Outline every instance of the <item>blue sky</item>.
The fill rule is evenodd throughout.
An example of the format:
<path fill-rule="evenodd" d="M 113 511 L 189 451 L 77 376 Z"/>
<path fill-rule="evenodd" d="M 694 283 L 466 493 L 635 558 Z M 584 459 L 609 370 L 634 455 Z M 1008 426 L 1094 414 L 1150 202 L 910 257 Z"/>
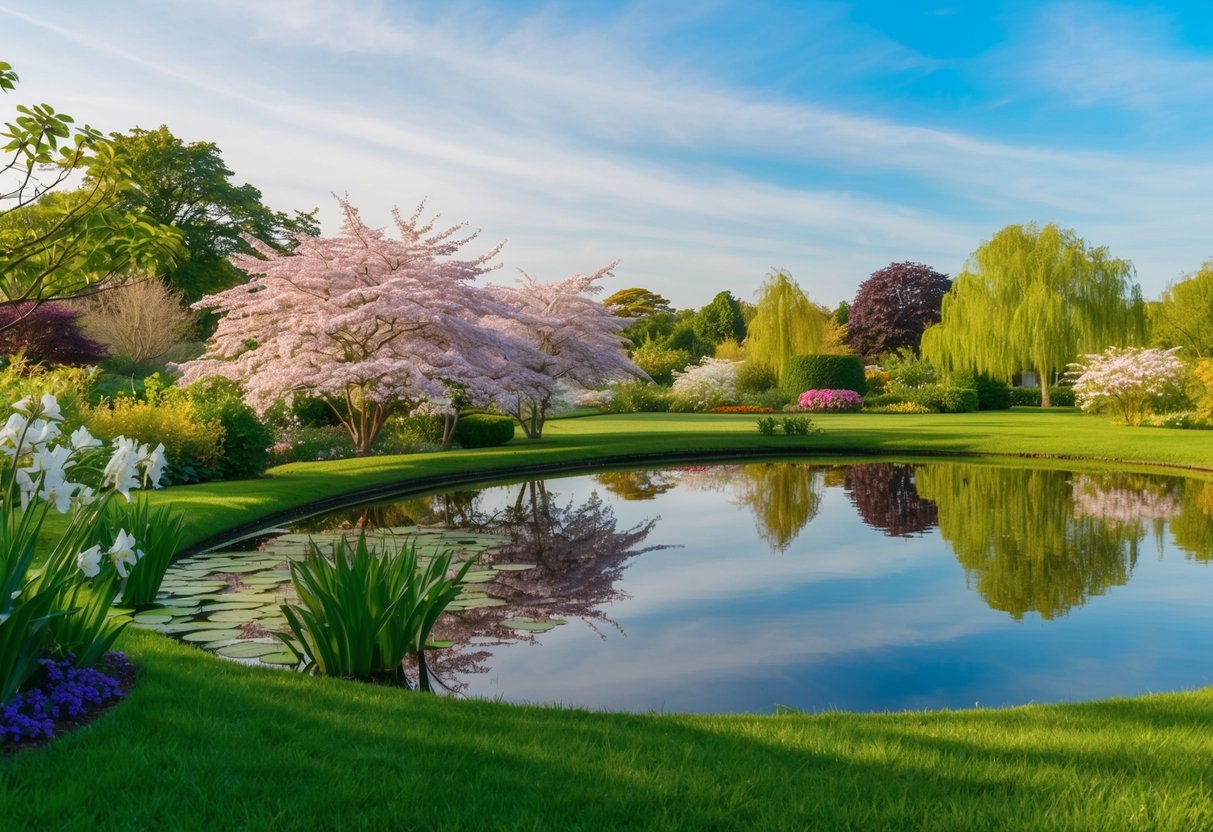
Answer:
<path fill-rule="evenodd" d="M 445 220 L 482 228 L 485 247 L 508 238 L 494 282 L 509 282 L 520 268 L 546 281 L 621 260 L 609 290 L 644 285 L 683 307 L 702 305 L 723 288 L 749 300 L 771 267 L 787 268 L 814 300 L 830 305 L 851 297 L 864 277 L 892 261 L 915 260 L 954 275 L 977 245 L 1008 223 L 1055 221 L 1133 263 L 1148 297 L 1212 257 L 1213 5 L 1207 2 L 646 2 L 363 2 L 359 0 L 137 0 L 109 3 L 0 1 L 0 55 L 22 75 L 18 91 L 3 104 L 5 121 L 17 102 L 45 101 L 108 132 L 166 124 L 178 137 L 216 142 L 239 179 L 256 185 L 276 210 L 320 207 L 326 233 L 336 231 L 332 192 L 347 193 L 370 223 L 387 225 L 393 205 L 409 211 L 422 199 Z"/>

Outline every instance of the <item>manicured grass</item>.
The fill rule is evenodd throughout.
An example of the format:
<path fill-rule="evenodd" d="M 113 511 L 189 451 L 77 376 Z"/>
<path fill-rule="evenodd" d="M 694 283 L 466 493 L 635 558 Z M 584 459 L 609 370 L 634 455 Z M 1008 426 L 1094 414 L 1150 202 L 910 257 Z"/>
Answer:
<path fill-rule="evenodd" d="M 0 759 L 0 828 L 27 829 L 759 829 L 1213 829 L 1213 690 L 1083 704 L 955 712 L 761 717 L 606 714 L 437 699 L 391 689 L 238 666 L 149 633 L 131 631 L 123 642 L 141 669 L 135 693 L 95 723 L 47 748 Z M 551 422 L 544 440 L 476 451 L 284 466 L 263 480 L 165 490 L 156 497 L 188 510 L 193 541 L 319 499 L 395 483 L 423 489 L 440 478 L 502 473 L 521 466 L 566 465 L 668 454 L 762 452 L 1043 454 L 1213 469 L 1213 433 L 1124 428 L 1071 412 L 1016 411 L 962 416 L 834 415 L 818 418 L 826 433 L 806 438 L 760 437 L 750 415 L 642 415 Z"/>

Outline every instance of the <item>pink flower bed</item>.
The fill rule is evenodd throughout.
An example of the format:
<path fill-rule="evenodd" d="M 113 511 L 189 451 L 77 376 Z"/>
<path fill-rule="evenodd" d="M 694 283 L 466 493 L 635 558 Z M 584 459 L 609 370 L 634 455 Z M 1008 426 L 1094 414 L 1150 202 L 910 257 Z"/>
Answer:
<path fill-rule="evenodd" d="M 803 392 L 798 399 L 798 404 L 801 409 L 812 411 L 832 411 L 837 412 L 858 411 L 863 407 L 863 397 L 854 391 L 841 389 L 814 389 Z"/>

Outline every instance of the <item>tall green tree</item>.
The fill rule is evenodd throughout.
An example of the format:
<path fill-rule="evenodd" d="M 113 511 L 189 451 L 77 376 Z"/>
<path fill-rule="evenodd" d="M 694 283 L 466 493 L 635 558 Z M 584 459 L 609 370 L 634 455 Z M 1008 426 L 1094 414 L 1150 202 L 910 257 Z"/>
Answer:
<path fill-rule="evenodd" d="M 129 169 L 132 187 L 120 194 L 116 204 L 121 210 L 140 211 L 157 222 L 177 228 L 183 236 L 188 256 L 166 273 L 166 280 L 188 303 L 246 281 L 247 276 L 228 263 L 229 254 L 251 252 L 241 236 L 247 234 L 281 251 L 291 250 L 298 235 L 315 236 L 319 230 L 316 220 L 317 211 L 285 213 L 272 210 L 262 202 L 262 193 L 251 184 L 236 184 L 216 144 L 209 142 L 185 142 L 163 126 L 149 131 L 137 127 L 125 134 L 112 133 L 110 139 L 118 159 Z"/>
<path fill-rule="evenodd" d="M 755 314 L 749 325 L 746 346 L 748 360 L 769 367 L 778 379 L 782 379 L 787 362 L 793 355 L 810 354 L 821 351 L 826 339 L 826 315 L 819 306 L 812 303 L 787 271 L 780 269 L 772 272 L 759 290 Z"/>
<path fill-rule="evenodd" d="M 659 294 L 647 289 L 636 287 L 619 290 L 605 298 L 601 303 L 621 317 L 639 318 L 660 313 L 673 314 L 674 310 L 669 300 Z"/>
<path fill-rule="evenodd" d="M 159 268 L 181 252 L 178 235 L 139 211 L 117 206 L 117 198 L 131 187 L 129 172 L 100 132 L 88 126 L 76 127 L 72 118 L 47 104 L 17 105 L 15 118 L 0 130 L 0 292 L 0 304 L 17 307 L 23 314 L 10 318 L 8 326 L 16 326 L 42 302 L 75 297 L 98 290 L 111 277 L 138 268 Z M 9 64 L 0 60 L 0 92 L 9 93 L 16 89 L 18 77 Z M 87 174 L 88 185 L 77 190 L 66 188 L 79 173 Z"/>
<path fill-rule="evenodd" d="M 746 325 L 738 299 L 726 290 L 716 294 L 712 301 L 699 310 L 695 317 L 693 325 L 696 334 L 705 341 L 715 344 L 731 339 L 740 342 L 744 340 L 746 332 Z"/>
<path fill-rule="evenodd" d="M 1146 317 L 1139 286 L 1132 281 L 1134 270 L 1129 261 L 1111 257 L 1105 247 L 1091 248 L 1076 233 L 1051 224 L 1041 227 L 1031 224 L 1006 226 L 975 251 L 943 300 L 940 323 L 926 329 L 921 346 L 923 356 L 943 370 L 974 370 L 1005 380 L 1028 368 L 1040 374 L 1043 407 L 1050 406 L 1048 386 L 1053 377 L 1082 353 L 1100 352 L 1108 347 L 1142 343 L 1146 334 Z"/>
<path fill-rule="evenodd" d="M 1202 358 L 1213 356 L 1213 259 L 1204 263 L 1200 270 L 1167 287 L 1159 301 L 1150 305 L 1149 315 L 1153 340 L 1156 345 L 1166 347 L 1180 347 L 1189 357 Z"/>

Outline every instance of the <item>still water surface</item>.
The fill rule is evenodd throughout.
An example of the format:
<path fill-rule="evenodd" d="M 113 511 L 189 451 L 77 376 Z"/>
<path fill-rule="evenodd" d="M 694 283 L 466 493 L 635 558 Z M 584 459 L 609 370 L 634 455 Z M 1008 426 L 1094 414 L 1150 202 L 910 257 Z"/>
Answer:
<path fill-rule="evenodd" d="M 428 654 L 439 680 L 460 695 L 615 710 L 772 713 L 776 708 L 870 710 L 986 706 L 1079 700 L 1209 685 L 1213 670 L 1213 483 L 1146 474 L 1065 472 L 971 463 L 761 463 L 612 472 L 476 489 L 341 512 L 298 524 L 293 535 L 261 546 L 263 563 L 286 558 L 304 533 L 363 526 L 455 531 L 446 539 L 476 541 L 484 583 L 469 587 L 473 604 L 445 618 L 436 634 L 455 646 Z M 178 565 L 169 588 L 209 579 L 200 619 L 228 591 L 189 558 Z M 261 593 L 284 573 L 279 569 L 225 576 L 227 584 Z M 266 633 L 247 627 L 210 645 Z M 238 628 L 238 609 L 219 616 Z M 242 556 L 227 552 L 222 563 L 238 562 Z"/>

